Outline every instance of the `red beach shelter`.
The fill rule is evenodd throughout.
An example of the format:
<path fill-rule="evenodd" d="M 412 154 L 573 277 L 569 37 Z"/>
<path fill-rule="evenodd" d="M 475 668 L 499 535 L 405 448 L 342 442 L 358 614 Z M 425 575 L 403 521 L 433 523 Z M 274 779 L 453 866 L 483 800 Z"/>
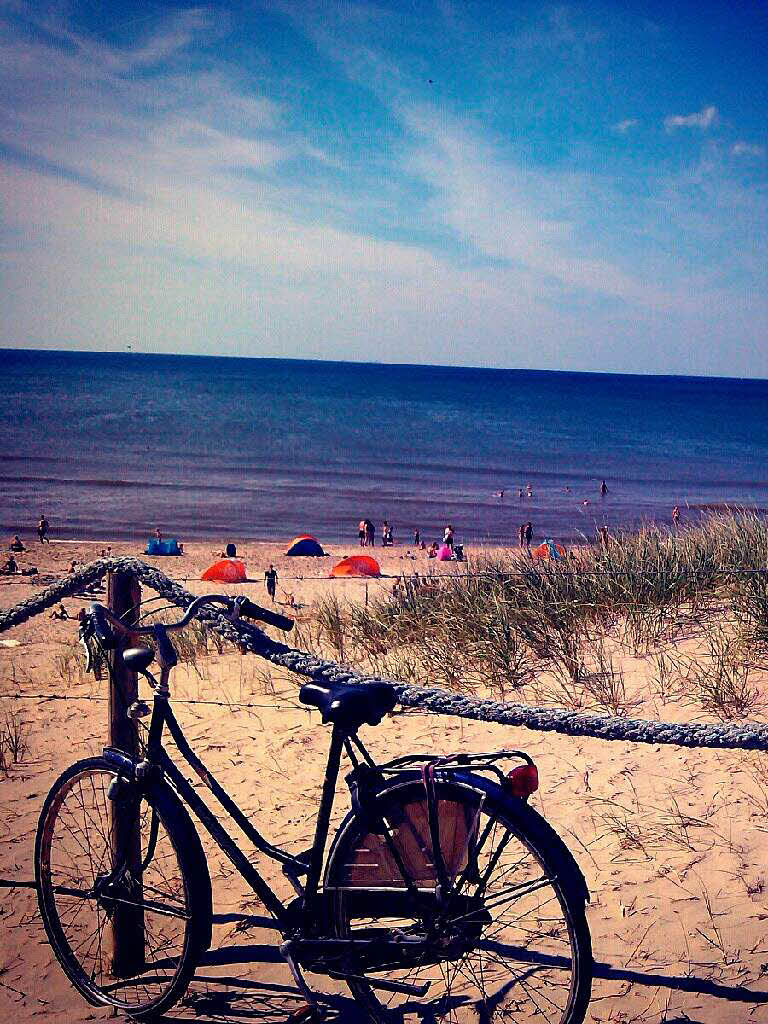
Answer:
<path fill-rule="evenodd" d="M 377 577 L 381 575 L 381 569 L 379 563 L 372 557 L 365 555 L 355 555 L 346 557 L 331 570 L 330 577 Z"/>

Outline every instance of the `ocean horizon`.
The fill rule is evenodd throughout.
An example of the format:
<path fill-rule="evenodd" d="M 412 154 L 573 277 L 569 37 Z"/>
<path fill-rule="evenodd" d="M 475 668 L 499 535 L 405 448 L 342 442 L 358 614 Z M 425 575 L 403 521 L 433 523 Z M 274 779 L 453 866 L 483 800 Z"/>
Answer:
<path fill-rule="evenodd" d="M 685 520 L 697 521 L 704 506 L 768 507 L 768 381 L 744 379 L 249 358 L 4 349 L 0 389 L 3 438 L 0 455 L 0 529 L 30 535 L 41 512 L 49 518 L 54 538 L 145 540 L 156 528 L 183 541 L 216 538 L 276 540 L 307 532 L 329 543 L 354 539 L 360 518 L 393 522 L 396 543 L 410 543 L 415 528 L 429 542 L 450 522 L 465 543 L 515 543 L 520 522 L 531 521 L 536 535 L 571 543 L 594 537 L 600 525 L 624 531 L 651 522 L 670 525 L 672 507 L 679 504 Z"/>

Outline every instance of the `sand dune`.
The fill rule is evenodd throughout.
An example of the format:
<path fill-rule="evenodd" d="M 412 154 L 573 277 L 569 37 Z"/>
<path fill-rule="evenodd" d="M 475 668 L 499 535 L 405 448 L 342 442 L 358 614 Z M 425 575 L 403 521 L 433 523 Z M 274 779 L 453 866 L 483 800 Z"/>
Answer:
<path fill-rule="evenodd" d="M 410 712 L 391 715 L 378 729 L 365 729 L 365 740 L 381 759 L 410 749 L 465 750 L 521 746 L 538 762 L 542 783 L 534 803 L 566 840 L 587 878 L 593 901 L 589 913 L 597 965 L 590 1020 L 597 1022 L 662 1021 L 768 1021 L 768 889 L 765 862 L 768 815 L 768 757 L 748 753 L 654 747 L 561 737 Z M 298 705 L 296 679 L 227 649 L 178 668 L 174 684 L 177 714 L 194 745 L 227 788 L 273 839 L 299 850 L 308 845 L 324 767 L 327 734 L 316 715 Z M 40 806 L 56 775 L 73 760 L 100 750 L 106 735 L 104 684 L 80 676 L 72 653 L 77 624 L 41 616 L 2 636 L 19 644 L 0 648 L 0 723 L 15 716 L 29 744 L 25 758 L 0 774 L 0 879 L 31 880 L 33 842 Z M 281 1021 L 296 1004 L 296 994 L 258 902 L 209 842 L 216 917 L 213 950 L 193 987 L 195 1006 L 170 1015 L 217 1021 Z M 32 889 L 5 888 L 0 905 L 0 1020 L 83 1021 L 110 1017 L 110 1012 L 87 1006 L 67 982 L 46 941 Z M 353 542 L 324 559 L 289 559 L 278 545 L 251 543 L 240 549 L 254 583 L 228 589 L 265 601 L 263 572 L 273 561 L 280 576 L 278 601 L 294 600 L 305 614 L 318 596 L 331 591 L 364 602 L 365 581 L 326 579 L 334 559 L 360 550 Z M 652 670 L 650 659 L 626 659 L 626 679 L 637 702 L 633 715 L 687 720 L 695 711 L 680 699 L 661 702 L 648 685 Z M 36 564 L 42 576 L 63 574 L 72 558 L 85 562 L 100 554 L 103 543 L 35 545 L 21 564 Z M 200 572 L 224 546 L 195 543 L 182 558 L 157 559 L 156 564 L 200 594 L 216 588 L 199 582 Z M 412 562 L 401 547 L 375 552 L 389 576 L 428 568 L 423 554 Z M 0 605 L 5 608 L 40 589 L 35 579 L 0 582 Z M 369 594 L 393 586 L 391 577 L 367 583 Z M 342 1000 L 339 1021 L 361 1019 Z M 73 616 L 87 601 L 74 597 L 63 602 Z M 112 554 L 138 554 L 134 545 L 114 544 Z M 341 793 L 335 816 L 344 812 L 348 799 Z M 283 885 L 267 865 L 267 878 Z M 218 703 L 182 703 L 202 699 Z"/>

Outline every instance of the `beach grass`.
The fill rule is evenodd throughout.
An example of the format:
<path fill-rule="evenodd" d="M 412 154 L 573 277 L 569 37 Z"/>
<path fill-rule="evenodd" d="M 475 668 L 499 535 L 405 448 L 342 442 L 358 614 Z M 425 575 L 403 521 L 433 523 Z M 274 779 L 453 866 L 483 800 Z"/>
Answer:
<path fill-rule="evenodd" d="M 760 693 L 752 677 L 768 665 L 768 522 L 753 512 L 737 510 L 709 515 L 701 524 L 669 531 L 653 525 L 637 532 L 609 537 L 606 544 L 585 547 L 564 560 L 533 560 L 516 551 L 484 551 L 453 571 L 404 577 L 393 590 L 363 605 L 329 596 L 315 607 L 318 646 L 344 662 L 379 671 L 385 668 L 402 680 L 463 691 L 483 690 L 503 699 L 525 687 L 533 700 L 575 707 L 597 707 L 615 714 L 627 714 L 635 702 L 627 691 L 618 653 L 655 659 L 661 693 L 681 690 L 705 712 L 723 720 L 744 717 L 760 708 Z M 679 645 L 690 635 L 704 638 L 696 660 L 676 658 Z"/>

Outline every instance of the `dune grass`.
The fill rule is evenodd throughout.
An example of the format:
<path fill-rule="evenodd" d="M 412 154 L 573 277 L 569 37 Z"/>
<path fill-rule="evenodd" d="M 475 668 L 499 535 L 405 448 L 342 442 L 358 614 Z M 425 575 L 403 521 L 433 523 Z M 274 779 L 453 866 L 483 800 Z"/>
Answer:
<path fill-rule="evenodd" d="M 655 527 L 610 538 L 606 546 L 582 548 L 574 561 L 532 561 L 513 552 L 486 551 L 453 572 L 406 578 L 394 593 L 371 600 L 365 607 L 327 596 L 316 608 L 318 644 L 339 659 L 409 681 L 464 691 L 483 690 L 503 699 L 526 686 L 534 699 L 577 707 L 598 707 L 622 715 L 632 707 L 615 653 L 622 650 L 635 656 L 660 658 L 666 684 L 671 691 L 670 664 L 677 666 L 676 684 L 706 712 L 723 719 L 744 717 L 760 706 L 760 694 L 752 675 L 766 667 L 768 656 L 768 522 L 750 511 L 710 515 L 699 525 L 671 531 Z M 674 662 L 675 644 L 690 634 L 702 637 L 702 661 Z"/>

